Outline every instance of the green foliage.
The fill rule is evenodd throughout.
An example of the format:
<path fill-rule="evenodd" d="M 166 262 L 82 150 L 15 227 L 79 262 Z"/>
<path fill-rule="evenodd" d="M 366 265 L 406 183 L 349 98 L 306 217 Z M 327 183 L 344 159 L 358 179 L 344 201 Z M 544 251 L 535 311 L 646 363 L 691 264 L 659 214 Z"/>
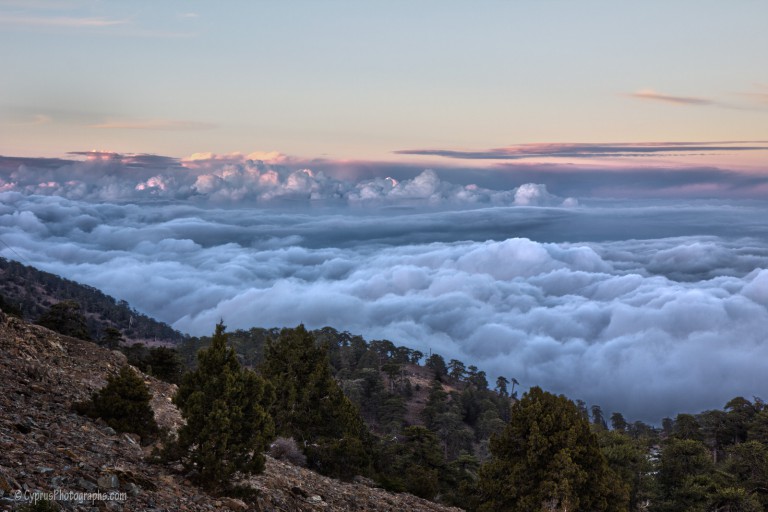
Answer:
<path fill-rule="evenodd" d="M 187 469 L 196 471 L 198 483 L 209 489 L 217 490 L 231 485 L 231 479 L 235 473 L 248 474 L 263 472 L 265 460 L 264 452 L 274 436 L 274 425 L 264 406 L 273 399 L 272 387 L 253 371 L 242 368 L 236 357 L 233 349 L 227 346 L 227 337 L 224 325 L 220 322 L 216 327 L 211 346 L 198 352 L 197 370 L 185 374 L 174 400 L 187 423 L 180 429 L 177 443 L 173 448 L 184 454 L 182 460 Z"/>
<path fill-rule="evenodd" d="M 508 387 L 507 387 L 510 381 L 504 376 L 498 376 L 496 382 L 495 390 L 502 396 L 509 396 Z"/>
<path fill-rule="evenodd" d="M 710 503 L 707 510 L 711 510 L 719 512 L 763 512 L 766 510 L 756 495 L 749 493 L 744 489 L 740 487 L 725 487 L 717 490 L 711 497 L 709 501 Z"/>
<path fill-rule="evenodd" d="M 177 350 L 166 347 L 152 347 L 149 351 L 145 363 L 147 367 L 147 373 L 157 378 L 170 383 L 180 383 L 183 371 L 183 363 Z"/>
<path fill-rule="evenodd" d="M 701 426 L 698 420 L 692 414 L 678 414 L 675 420 L 672 432 L 673 437 L 680 440 L 686 440 L 703 441 L 703 436 L 701 430 Z"/>
<path fill-rule="evenodd" d="M 0 310 L 9 315 L 14 316 L 18 318 L 23 318 L 23 313 L 21 309 L 17 305 L 12 302 L 8 300 L 2 295 L 0 295 Z"/>
<path fill-rule="evenodd" d="M 136 343 L 128 347 L 122 347 L 121 350 L 127 357 L 130 364 L 138 368 L 143 372 L 166 382 L 180 384 L 185 365 L 179 350 L 167 347 L 153 347 L 149 348 L 145 345 Z"/>
<path fill-rule="evenodd" d="M 137 434 L 146 442 L 152 439 L 157 435 L 159 430 L 154 418 L 154 414 L 150 406 L 151 395 L 142 378 L 129 366 L 124 366 L 120 371 L 119 375 L 109 377 L 107 385 L 99 391 L 94 394 L 90 402 L 75 404 L 76 411 L 94 418 L 101 418 L 112 428 L 121 432 L 129 432 Z"/>
<path fill-rule="evenodd" d="M 599 447 L 597 439 L 580 409 L 564 396 L 556 396 L 534 387 L 513 405 L 510 422 L 501 434 L 492 438 L 490 446 L 492 457 L 480 470 L 479 487 L 482 511 L 537 511 L 543 508 L 593 511 L 626 510 L 628 498 L 626 489 L 608 467 Z"/>
<path fill-rule="evenodd" d="M 102 337 L 99 341 L 99 344 L 105 347 L 113 350 L 118 348 L 124 340 L 122 334 L 119 330 L 115 328 L 110 326 L 105 329 Z"/>
<path fill-rule="evenodd" d="M 648 446 L 644 442 L 630 437 L 620 430 L 609 431 L 600 429 L 597 433 L 601 451 L 607 462 L 609 467 L 620 480 L 629 493 L 629 510 L 637 510 L 641 504 L 654 498 L 653 466 L 648 456 Z"/>
<path fill-rule="evenodd" d="M 724 477 L 724 486 L 731 488 L 737 488 L 754 497 L 760 505 L 762 510 L 768 509 L 768 446 L 757 441 L 750 441 L 729 447 L 727 461 L 724 466 L 725 471 L 721 473 Z"/>
<path fill-rule="evenodd" d="M 408 492 L 426 499 L 433 499 L 437 494 L 440 488 L 441 478 L 445 469 L 445 463 L 438 439 L 434 432 L 422 426 L 413 426 L 405 428 L 392 442 L 385 445 L 377 455 L 376 463 L 379 474 L 379 479 L 388 489 L 400 492 Z"/>
<path fill-rule="evenodd" d="M 434 376 L 435 380 L 442 381 L 446 376 L 448 371 L 447 366 L 443 357 L 438 354 L 434 353 L 428 357 L 425 364 L 428 368 L 432 369 Z"/>
<path fill-rule="evenodd" d="M 624 432 L 627 430 L 628 424 L 625 419 L 623 415 L 619 412 L 613 412 L 610 419 L 612 429 L 617 431 Z"/>
<path fill-rule="evenodd" d="M 64 335 L 86 340 L 91 339 L 85 317 L 81 310 L 81 306 L 77 302 L 68 300 L 54 304 L 49 310 L 38 319 L 37 324 L 57 332 Z"/>
<path fill-rule="evenodd" d="M 682 439 L 672 438 L 667 443 L 662 451 L 657 478 L 660 489 L 660 497 L 653 509 L 660 511 L 691 510 L 705 510 L 709 495 L 714 489 L 714 483 L 711 477 L 713 466 L 712 459 L 707 448 L 702 442 L 690 439 Z"/>
<path fill-rule="evenodd" d="M 365 444 L 368 432 L 357 408 L 343 393 L 331 372 L 327 347 L 318 345 L 313 335 L 302 326 L 292 329 L 283 329 L 278 338 L 267 343 L 262 371 L 265 377 L 274 384 L 277 393 L 271 411 L 278 433 L 286 437 L 292 437 L 304 445 L 309 466 L 325 474 L 345 478 L 369 472 L 370 460 Z"/>

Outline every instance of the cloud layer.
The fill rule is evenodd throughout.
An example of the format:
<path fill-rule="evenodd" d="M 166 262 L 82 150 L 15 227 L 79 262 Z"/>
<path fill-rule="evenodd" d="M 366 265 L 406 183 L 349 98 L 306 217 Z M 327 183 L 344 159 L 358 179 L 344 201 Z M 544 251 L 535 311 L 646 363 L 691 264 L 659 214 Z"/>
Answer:
<path fill-rule="evenodd" d="M 548 143 L 522 144 L 477 151 L 468 151 L 444 149 L 423 149 L 397 150 L 397 154 L 437 156 L 456 159 L 481 160 L 516 160 L 536 158 L 590 158 L 609 157 L 613 158 L 646 156 L 655 154 L 666 155 L 696 154 L 698 153 L 740 151 L 768 151 L 768 141 L 718 141 L 716 142 L 659 142 L 637 143 Z M 690 98 L 656 95 L 653 99 L 692 104 L 697 100 Z M 643 98 L 651 98 L 646 94 Z"/>
<path fill-rule="evenodd" d="M 356 210 L 319 207 L 304 209 L 203 208 L 188 204 L 133 204 L 91 203 L 62 197 L 0 193 L 0 237 L 14 252 L 3 246 L 1 254 L 94 286 L 193 334 L 207 334 L 221 317 L 232 328 L 305 324 L 312 328 L 329 325 L 374 339 L 383 338 L 478 365 L 491 375 L 515 377 L 524 385 L 538 385 L 651 422 L 680 411 L 719 407 L 734 395 L 766 395 L 764 376 L 768 347 L 763 334 L 768 323 L 768 240 L 764 205 L 667 205 L 570 209 L 496 207 L 465 210 Z M 406 193 L 427 198 L 438 188 L 428 174 L 410 183 Z"/>
<path fill-rule="evenodd" d="M 696 166 L 681 166 L 666 162 L 643 164 L 637 159 L 627 164 L 596 165 L 592 163 L 536 163 L 524 159 L 535 156 L 620 156 L 661 155 L 666 158 L 690 152 L 714 153 L 719 148 L 755 151 L 768 148 L 763 142 L 737 143 L 714 142 L 708 144 L 684 143 L 572 145 L 540 144 L 464 155 L 471 160 L 498 157 L 497 151 L 524 155 L 519 159 L 498 160 L 483 167 L 461 167 L 464 156 L 446 159 L 447 164 L 433 165 L 429 171 L 417 164 L 368 161 L 302 160 L 276 152 L 234 153 L 230 154 L 196 153 L 184 159 L 152 154 L 124 154 L 94 151 L 71 152 L 72 159 L 0 157 L 0 191 L 16 191 L 28 194 L 55 195 L 79 200 L 129 202 L 166 201 L 184 201 L 196 204 L 315 204 L 330 202 L 339 205 L 361 206 L 428 205 L 435 207 L 479 207 L 493 205 L 572 205 L 576 202 L 567 198 L 764 198 L 768 190 L 768 175 L 763 172 Z M 533 192 L 532 184 L 537 184 L 538 192 Z"/>
<path fill-rule="evenodd" d="M 320 171 L 288 165 L 288 157 L 275 153 L 262 153 L 250 155 L 228 155 L 196 154 L 184 161 L 156 155 L 123 155 L 114 152 L 73 152 L 74 156 L 87 157 L 86 161 L 69 161 L 57 159 L 25 159 L 4 158 L 0 160 L 0 191 L 17 191 L 27 194 L 51 195 L 87 201 L 118 201 L 187 200 L 199 204 L 267 203 L 281 201 L 309 203 L 326 201 L 348 205 L 470 205 L 577 206 L 574 198 L 560 198 L 548 192 L 545 185 L 529 183 L 507 190 L 486 189 L 473 184 L 459 185 L 440 179 L 435 171 L 425 170 L 411 178 L 399 180 L 391 177 L 377 177 L 360 180 L 344 180 L 331 177 Z"/>

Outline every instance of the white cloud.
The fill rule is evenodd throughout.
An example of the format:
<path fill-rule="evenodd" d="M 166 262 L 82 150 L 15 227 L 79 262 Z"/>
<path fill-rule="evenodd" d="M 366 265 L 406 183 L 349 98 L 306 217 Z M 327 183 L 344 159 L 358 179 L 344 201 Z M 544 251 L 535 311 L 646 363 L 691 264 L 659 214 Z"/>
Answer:
<path fill-rule="evenodd" d="M 125 155 L 87 152 L 88 160 L 70 162 L 60 166 L 39 168 L 22 164 L 11 170 L 0 167 L 0 186 L 2 190 L 97 201 L 193 200 L 197 203 L 228 204 L 266 204 L 288 200 L 307 203 L 328 201 L 359 206 L 376 206 L 402 204 L 428 206 L 455 205 L 507 205 L 572 207 L 578 204 L 574 198 L 559 198 L 547 192 L 545 185 L 528 184 L 512 190 L 491 190 L 472 185 L 457 185 L 440 179 L 434 171 L 426 170 L 412 178 L 399 181 L 389 178 L 349 181 L 331 178 L 323 172 L 305 168 L 292 168 L 290 158 L 278 152 L 256 152 L 245 156 L 241 154 L 216 155 L 211 153 L 197 153 L 177 163 L 168 158 L 149 155 Z"/>
<path fill-rule="evenodd" d="M 734 395 L 766 395 L 763 363 L 768 356 L 764 332 L 768 317 L 768 234 L 749 222 L 756 212 L 744 208 L 723 230 L 728 236 L 694 234 L 724 212 L 692 208 L 575 209 L 492 208 L 451 211 L 372 210 L 361 216 L 357 209 L 278 210 L 245 208 L 223 209 L 175 204 L 118 205 L 0 192 L 0 236 L 16 253 L 0 246 L 0 254 L 14 259 L 18 253 L 30 264 L 100 288 L 186 331 L 207 335 L 221 317 L 230 328 L 306 324 L 310 327 L 329 325 L 374 339 L 383 338 L 478 365 L 492 376 L 507 375 L 526 385 L 538 385 L 649 421 L 681 411 L 720 407 Z M 252 194 L 245 182 L 272 171 L 254 165 L 251 170 L 234 167 L 208 179 L 228 182 L 213 186 L 214 193 Z M 455 197 L 457 188 L 426 174 L 406 184 L 403 194 L 419 199 Z M 298 171 L 278 189 L 302 194 L 329 193 L 327 178 Z M 689 230 L 693 235 L 639 240 L 630 238 L 651 223 L 664 232 L 660 219 L 679 230 Z M 568 243 L 576 224 L 594 226 L 598 242 Z M 377 198 L 387 197 L 399 185 L 381 183 Z"/>

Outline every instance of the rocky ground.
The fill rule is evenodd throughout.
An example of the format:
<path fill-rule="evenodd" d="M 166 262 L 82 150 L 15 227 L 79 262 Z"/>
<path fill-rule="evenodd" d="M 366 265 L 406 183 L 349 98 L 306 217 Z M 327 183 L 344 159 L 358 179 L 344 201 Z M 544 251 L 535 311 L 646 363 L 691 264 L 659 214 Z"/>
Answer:
<path fill-rule="evenodd" d="M 142 447 L 135 436 L 117 433 L 105 424 L 71 412 L 71 403 L 88 399 L 92 393 L 105 385 L 109 375 L 117 374 L 127 360 L 121 353 L 104 349 L 92 343 L 63 336 L 38 326 L 29 324 L 0 312 L 0 510 L 15 510 L 33 498 L 53 499 L 63 510 L 200 511 L 220 510 L 291 511 L 457 511 L 407 494 L 395 494 L 373 487 L 370 482 L 346 483 L 323 477 L 306 469 L 268 458 L 265 472 L 248 480 L 257 491 L 256 498 L 247 503 L 237 499 L 210 496 L 189 483 L 178 469 L 148 462 L 151 447 Z M 144 376 L 153 394 L 152 406 L 159 424 L 174 430 L 182 422 L 179 412 L 171 402 L 175 386 Z"/>

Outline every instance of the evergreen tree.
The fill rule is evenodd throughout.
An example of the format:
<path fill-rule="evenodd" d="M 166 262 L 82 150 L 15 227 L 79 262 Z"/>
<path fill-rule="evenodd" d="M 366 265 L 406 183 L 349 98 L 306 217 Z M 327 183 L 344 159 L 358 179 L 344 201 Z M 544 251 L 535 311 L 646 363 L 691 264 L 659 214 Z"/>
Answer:
<path fill-rule="evenodd" d="M 123 340 L 122 333 L 117 329 L 113 327 L 107 327 L 104 332 L 103 337 L 99 340 L 99 344 L 109 349 L 114 350 L 118 348 Z"/>
<path fill-rule="evenodd" d="M 368 432 L 357 408 L 343 393 L 341 388 L 332 376 L 327 349 L 316 344 L 314 336 L 301 325 L 294 329 L 283 329 L 277 339 L 268 341 L 262 370 L 265 377 L 273 383 L 277 391 L 276 398 L 271 409 L 279 435 L 292 437 L 304 445 L 309 466 L 325 474 L 347 478 L 368 472 L 370 461 L 365 445 Z"/>
<path fill-rule="evenodd" d="M 426 499 L 432 499 L 438 493 L 439 477 L 445 464 L 436 435 L 425 427 L 419 426 L 412 426 L 403 430 L 403 442 L 408 461 L 403 473 L 406 481 L 406 491 Z"/>
<path fill-rule="evenodd" d="M 502 511 L 523 512 L 543 510 L 584 510 L 593 511 L 626 510 L 628 498 L 626 489 L 608 467 L 599 447 L 597 439 L 580 409 L 564 396 L 556 396 L 533 386 L 521 399 L 513 405 L 510 422 L 501 434 L 492 438 L 490 445 L 492 457 L 480 470 L 479 487 L 483 511 Z"/>
<path fill-rule="evenodd" d="M 181 379 L 184 368 L 184 364 L 178 351 L 172 348 L 166 347 L 153 347 L 149 350 L 145 362 L 147 369 L 146 371 L 153 376 L 164 381 L 177 384 L 181 382 Z"/>
<path fill-rule="evenodd" d="M 729 479 L 726 483 L 728 487 L 741 487 L 747 493 L 755 497 L 761 506 L 760 510 L 768 510 L 768 447 L 764 444 L 754 441 L 747 442 L 730 446 L 724 474 Z"/>
<path fill-rule="evenodd" d="M 263 405 L 271 400 L 273 393 L 271 386 L 255 373 L 241 367 L 232 348 L 228 347 L 224 324 L 218 323 L 209 348 L 200 350 L 197 357 L 197 370 L 185 374 L 174 401 L 181 411 L 186 423 L 179 431 L 177 446 L 184 454 L 182 460 L 187 468 L 196 470 L 199 482 L 205 487 L 214 490 L 227 486 L 236 471 L 245 474 L 262 472 L 265 461 L 264 452 L 274 436 L 274 425 Z"/>
<path fill-rule="evenodd" d="M 623 415 L 619 412 L 613 412 L 610 419 L 612 428 L 614 430 L 622 432 L 625 432 L 628 426 L 628 424 L 625 419 Z"/>
<path fill-rule="evenodd" d="M 609 466 L 624 484 L 629 491 L 629 511 L 639 510 L 643 502 L 652 501 L 654 488 L 653 483 L 653 467 L 647 455 L 648 451 L 646 444 L 639 440 L 633 439 L 618 429 L 612 431 L 602 430 L 597 432 L 601 450 Z"/>
<path fill-rule="evenodd" d="M 19 318 L 23 318 L 23 313 L 21 309 L 17 305 L 12 302 L 8 300 L 2 295 L 0 295 L 0 311 L 2 311 L 9 315 Z"/>
<path fill-rule="evenodd" d="M 703 440 L 703 436 L 700 423 L 693 415 L 682 413 L 677 415 L 674 424 L 672 432 L 673 437 L 680 440 L 688 440 L 701 441 Z"/>
<path fill-rule="evenodd" d="M 434 379 L 441 381 L 447 374 L 447 367 L 444 358 L 438 354 L 434 353 L 427 358 L 425 365 L 429 368 L 433 370 L 434 375 Z"/>
<path fill-rule="evenodd" d="M 596 429 L 601 430 L 607 430 L 607 424 L 604 418 L 602 410 L 599 405 L 592 405 L 591 409 L 592 417 L 592 423 Z"/>
<path fill-rule="evenodd" d="M 660 512 L 685 510 L 690 511 L 705 510 L 709 496 L 715 489 L 714 483 L 711 478 L 711 473 L 713 468 L 712 459 L 706 447 L 702 442 L 690 439 L 671 438 L 664 447 L 661 455 L 657 477 L 660 488 L 661 495 L 653 509 Z"/>
<path fill-rule="evenodd" d="M 496 389 L 499 394 L 504 397 L 509 397 L 508 387 L 509 381 L 505 376 L 499 376 L 496 381 Z"/>
<path fill-rule="evenodd" d="M 137 434 L 146 442 L 156 436 L 159 429 L 154 417 L 154 413 L 150 406 L 151 395 L 144 381 L 131 367 L 126 365 L 121 368 L 119 375 L 109 377 L 107 385 L 93 395 L 90 402 L 74 404 L 75 409 L 79 412 L 94 418 L 101 418 L 112 428 L 121 432 L 129 432 Z"/>
<path fill-rule="evenodd" d="M 81 310 L 80 304 L 74 301 L 66 300 L 55 304 L 44 314 L 38 319 L 37 324 L 57 332 L 64 335 L 90 341 L 91 339 L 86 320 Z"/>
<path fill-rule="evenodd" d="M 450 377 L 451 377 L 457 380 L 461 380 L 465 377 L 466 369 L 465 365 L 462 361 L 455 359 L 451 359 L 448 364 L 447 367 Z"/>

